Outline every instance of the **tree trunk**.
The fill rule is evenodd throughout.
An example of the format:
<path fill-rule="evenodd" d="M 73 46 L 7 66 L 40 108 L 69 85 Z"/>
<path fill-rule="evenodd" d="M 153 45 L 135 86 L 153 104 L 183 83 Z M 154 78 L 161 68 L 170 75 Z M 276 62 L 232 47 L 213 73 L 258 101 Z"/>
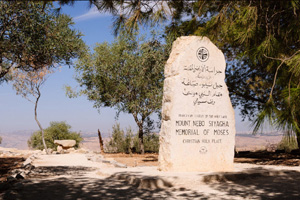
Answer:
<path fill-rule="evenodd" d="M 143 126 L 140 127 L 139 125 L 139 145 L 141 150 L 141 154 L 144 154 L 145 153 L 144 148 L 143 133 Z"/>
<path fill-rule="evenodd" d="M 38 89 L 38 96 L 35 103 L 35 110 L 34 108 L 35 116 L 35 120 L 37 123 L 41 131 L 42 135 L 42 140 L 44 148 L 47 154 L 48 154 L 48 150 L 45 142 L 44 136 L 44 132 L 42 127 L 39 121 L 38 122 L 37 113 L 37 107 L 40 96 L 40 93 Z"/>
<path fill-rule="evenodd" d="M 102 137 L 99 129 L 98 128 L 98 133 L 100 148 L 100 152 L 103 153 L 104 153 L 104 150 Z"/>
<path fill-rule="evenodd" d="M 143 129 L 144 119 L 145 119 L 143 116 L 141 120 L 139 120 L 136 113 L 133 113 L 133 116 L 137 125 L 138 125 L 139 131 L 139 145 L 141 150 L 141 154 L 144 154 L 145 153 L 144 148 L 143 133 L 144 135 Z"/>

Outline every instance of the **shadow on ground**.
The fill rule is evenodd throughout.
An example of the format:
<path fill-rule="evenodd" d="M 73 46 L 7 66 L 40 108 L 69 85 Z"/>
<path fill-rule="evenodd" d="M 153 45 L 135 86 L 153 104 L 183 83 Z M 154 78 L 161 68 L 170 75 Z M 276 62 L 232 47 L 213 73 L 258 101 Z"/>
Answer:
<path fill-rule="evenodd" d="M 4 181 L 8 175 L 8 172 L 14 169 L 20 168 L 22 163 L 26 160 L 22 157 L 9 157 L 7 158 L 0 158 L 0 181 Z"/>
<path fill-rule="evenodd" d="M 248 163 L 264 165 L 276 165 L 295 166 L 299 166 L 300 164 L 300 155 L 297 151 L 291 152 L 293 153 L 279 152 L 258 151 L 253 152 L 247 151 L 242 151 L 235 155 L 235 162 L 244 163 Z"/>
<path fill-rule="evenodd" d="M 0 199 L 7 200 L 54 200 L 52 199 L 61 200 L 72 200 L 113 199 L 157 199 L 176 198 L 176 194 L 179 192 L 184 192 L 188 190 L 172 188 L 151 190 L 145 189 L 139 189 L 134 185 L 132 185 L 123 180 L 118 180 L 113 176 L 105 178 L 90 178 L 83 175 L 86 172 L 95 170 L 93 168 L 85 167 L 67 167 L 59 166 L 57 167 L 38 167 L 33 170 L 33 174 L 29 180 L 21 180 L 18 182 L 11 185 L 9 189 L 0 193 Z M 193 199 L 197 198 L 206 199 L 205 194 L 194 192 L 189 192 L 185 199 Z M 64 178 L 60 176 L 65 175 Z"/>
<path fill-rule="evenodd" d="M 116 179 L 112 176 L 107 178 L 89 178 L 84 176 L 80 176 L 81 172 L 90 169 L 82 168 L 63 168 L 64 173 L 70 174 L 74 171 L 74 175 L 63 177 L 53 177 L 24 180 L 13 186 L 8 190 L 0 194 L 0 199 L 7 200 L 41 200 L 51 200 L 55 199 L 60 200 L 71 200 L 75 199 L 79 200 L 100 199 L 299 199 L 300 193 L 300 172 L 291 170 L 287 171 L 280 171 L 257 168 L 247 170 L 237 174 L 224 173 L 224 178 L 211 180 L 206 183 L 202 183 L 194 182 L 193 189 L 188 189 L 175 187 L 163 189 L 150 190 L 144 189 L 139 189 L 125 181 Z M 42 168 L 51 174 L 55 175 L 58 170 L 54 167 Z"/>
<path fill-rule="evenodd" d="M 219 181 L 226 183 L 214 184 L 216 183 L 208 183 L 211 188 L 218 191 L 225 192 L 228 197 L 239 197 L 242 199 L 269 199 L 273 200 L 292 199 L 290 200 L 300 199 L 300 172 L 291 170 L 280 170 L 265 169 L 259 167 L 244 171 L 235 175 L 229 174 L 224 174 L 224 179 Z"/>
<path fill-rule="evenodd" d="M 139 189 L 126 183 L 125 181 L 121 181 L 109 178 L 103 179 L 72 178 L 56 178 L 58 179 L 35 181 L 33 180 L 26 183 L 21 190 L 10 190 L 6 192 L 3 196 L 3 200 L 42 200 L 54 200 L 52 199 L 61 200 L 72 200 L 109 199 L 162 199 L 171 197 L 176 198 L 176 196 L 172 193 L 176 191 L 171 189 L 167 190 L 147 190 Z M 203 194 L 194 192 L 196 193 L 191 193 L 184 197 L 187 199 L 202 198 L 206 198 Z"/>

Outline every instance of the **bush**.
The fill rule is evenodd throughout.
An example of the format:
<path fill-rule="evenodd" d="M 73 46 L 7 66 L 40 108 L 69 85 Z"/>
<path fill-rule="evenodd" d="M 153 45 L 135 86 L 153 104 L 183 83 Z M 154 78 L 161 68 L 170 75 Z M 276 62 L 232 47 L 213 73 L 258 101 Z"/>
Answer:
<path fill-rule="evenodd" d="M 297 141 L 295 136 L 284 136 L 279 144 L 278 143 L 277 149 L 280 150 L 285 150 L 285 152 L 290 152 L 295 149 L 298 149 L 298 146 Z"/>
<path fill-rule="evenodd" d="M 108 142 L 107 151 L 110 152 L 117 152 L 115 153 L 124 152 L 125 150 L 125 142 L 124 131 L 120 129 L 120 124 L 116 123 L 118 124 L 113 125 L 112 130 L 113 128 L 113 132 L 110 141 Z"/>
<path fill-rule="evenodd" d="M 159 149 L 159 135 L 154 133 L 147 133 L 149 134 L 145 134 L 143 138 L 144 142 L 144 146 L 145 152 L 150 153 L 158 153 Z M 134 148 L 135 152 L 141 152 L 139 144 L 139 139 L 137 134 L 136 134 L 133 139 L 133 144 L 134 142 L 133 150 Z"/>
<path fill-rule="evenodd" d="M 120 128 L 120 124 L 117 123 L 112 127 L 113 129 L 112 135 L 110 139 L 110 140 L 106 146 L 106 150 L 107 152 L 116 153 L 135 153 L 140 152 L 140 150 L 138 134 L 134 135 L 131 128 L 126 129 L 126 133 Z M 144 135 L 144 146 L 145 152 L 149 152 L 158 153 L 159 147 L 159 137 L 157 134 L 153 133 L 149 133 Z"/>
<path fill-rule="evenodd" d="M 151 152 L 158 153 L 159 151 L 159 135 L 154 133 L 148 133 L 150 134 L 146 134 L 144 137 L 145 152 Z"/>
<path fill-rule="evenodd" d="M 66 122 L 51 122 L 49 127 L 46 129 L 44 129 L 44 135 L 47 148 L 50 148 L 56 151 L 57 145 L 54 144 L 54 140 L 62 140 L 71 139 L 76 141 L 75 149 L 76 148 L 78 148 L 80 143 L 83 139 L 80 133 L 70 131 L 71 127 L 70 125 L 66 124 Z M 28 146 L 31 148 L 36 149 L 40 149 L 40 150 L 44 149 L 44 147 L 42 141 L 42 136 L 41 131 L 37 131 L 33 133 L 28 141 Z"/>

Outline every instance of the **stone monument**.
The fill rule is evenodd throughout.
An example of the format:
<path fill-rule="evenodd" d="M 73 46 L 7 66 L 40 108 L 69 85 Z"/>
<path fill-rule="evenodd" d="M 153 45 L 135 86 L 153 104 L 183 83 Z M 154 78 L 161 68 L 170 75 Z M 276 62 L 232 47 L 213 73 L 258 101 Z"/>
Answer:
<path fill-rule="evenodd" d="M 231 104 L 227 87 L 225 83 L 225 71 L 226 65 L 223 53 L 206 37 L 192 36 L 185 36 L 177 39 L 173 44 L 172 51 L 165 67 L 165 77 L 163 95 L 162 120 L 162 125 L 160 133 L 159 170 L 166 171 L 183 171 L 181 172 L 196 171 L 202 172 L 209 171 L 229 171 L 233 170 L 234 149 L 235 139 L 235 128 L 234 111 Z"/>

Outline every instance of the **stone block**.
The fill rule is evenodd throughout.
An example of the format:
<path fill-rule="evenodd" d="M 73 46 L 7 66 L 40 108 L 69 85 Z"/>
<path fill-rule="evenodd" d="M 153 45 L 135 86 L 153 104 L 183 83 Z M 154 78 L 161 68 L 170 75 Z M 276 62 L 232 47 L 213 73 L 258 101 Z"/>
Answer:
<path fill-rule="evenodd" d="M 164 98 L 162 108 L 162 124 L 160 136 L 159 169 L 165 171 L 197 171 L 201 172 L 210 171 L 229 171 L 233 170 L 234 147 L 235 141 L 235 128 L 234 111 L 230 101 L 229 94 L 225 81 L 225 72 L 226 64 L 224 55 L 208 38 L 196 36 L 185 36 L 177 39 L 173 44 L 172 51 L 165 67 Z"/>

